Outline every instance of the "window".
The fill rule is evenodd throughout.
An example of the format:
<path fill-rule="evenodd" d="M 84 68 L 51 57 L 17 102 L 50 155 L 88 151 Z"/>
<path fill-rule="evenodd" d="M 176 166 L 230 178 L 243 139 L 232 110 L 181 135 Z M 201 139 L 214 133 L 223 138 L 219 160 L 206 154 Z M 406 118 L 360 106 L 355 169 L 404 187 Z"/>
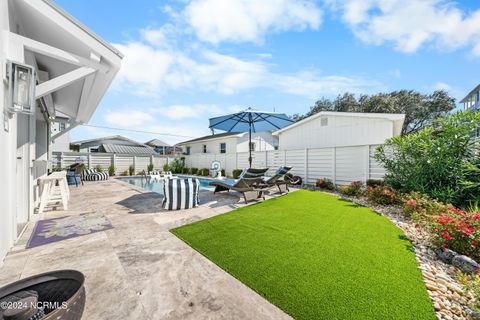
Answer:
<path fill-rule="evenodd" d="M 226 143 L 220 143 L 220 153 L 226 153 Z"/>
<path fill-rule="evenodd" d="M 202 148 L 203 152 L 203 153 L 207 153 L 207 145 L 203 145 L 203 150 Z"/>
<path fill-rule="evenodd" d="M 190 155 L 191 153 L 191 148 L 192 147 L 188 146 L 186 148 L 186 155 Z"/>
<path fill-rule="evenodd" d="M 98 153 L 98 147 L 96 148 L 90 148 L 90 152 L 93 153 Z"/>
<path fill-rule="evenodd" d="M 254 142 L 251 142 L 250 145 L 250 151 L 255 151 L 255 148 L 256 146 Z"/>
<path fill-rule="evenodd" d="M 321 120 L 321 126 L 328 126 L 328 118 L 326 117 L 322 117 Z"/>

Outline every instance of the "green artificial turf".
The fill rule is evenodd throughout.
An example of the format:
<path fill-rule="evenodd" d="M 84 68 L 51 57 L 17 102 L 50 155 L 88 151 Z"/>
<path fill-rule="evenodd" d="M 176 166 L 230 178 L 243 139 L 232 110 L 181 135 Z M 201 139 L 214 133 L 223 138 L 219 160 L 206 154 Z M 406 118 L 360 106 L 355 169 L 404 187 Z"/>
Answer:
<path fill-rule="evenodd" d="M 435 319 L 434 311 L 418 269 L 412 246 L 400 230 L 386 218 L 369 209 L 324 193 L 301 190 L 281 197 L 269 200 L 171 230 L 176 235 L 202 254 L 287 313 L 298 319 Z"/>

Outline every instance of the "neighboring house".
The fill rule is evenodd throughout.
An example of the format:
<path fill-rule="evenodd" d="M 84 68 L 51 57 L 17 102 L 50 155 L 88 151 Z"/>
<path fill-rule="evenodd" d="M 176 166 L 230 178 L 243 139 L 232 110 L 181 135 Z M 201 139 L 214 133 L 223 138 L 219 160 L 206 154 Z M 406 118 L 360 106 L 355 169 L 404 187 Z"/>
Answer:
<path fill-rule="evenodd" d="M 174 150 L 174 148 L 169 144 L 165 142 L 158 139 L 152 139 L 145 143 L 145 145 L 147 145 L 153 148 L 157 153 L 162 154 L 172 153 Z"/>
<path fill-rule="evenodd" d="M 152 147 L 146 145 L 119 135 L 114 135 L 116 136 L 111 136 L 93 139 L 72 142 L 71 144 L 78 147 L 79 152 L 94 153 L 108 153 L 131 154 L 143 154 L 152 155 L 157 154 Z"/>
<path fill-rule="evenodd" d="M 2 148 L 0 155 L 0 264 L 9 249 L 23 232 L 28 221 L 34 218 L 34 208 L 38 201 L 38 179 L 47 174 L 51 157 L 50 149 L 52 140 L 56 140 L 79 124 L 88 122 L 119 69 L 123 55 L 51 1 L 43 0 L 0 0 L 0 72 L 2 79 L 0 86 L 1 116 L 0 144 Z M 58 121 L 65 121 L 66 125 L 63 131 L 52 134 L 49 126 L 55 126 Z M 63 114 L 67 119 L 56 119 L 57 112 Z"/>
<path fill-rule="evenodd" d="M 50 126 L 51 136 L 60 135 L 54 140 L 52 142 L 50 150 L 53 152 L 66 152 L 70 151 L 70 133 L 67 129 L 68 125 L 68 117 L 58 116 L 57 114 L 56 118 L 59 122 L 53 122 Z"/>
<path fill-rule="evenodd" d="M 244 152 L 248 152 L 248 145 L 249 141 L 248 137 L 248 133 L 228 132 L 230 133 L 223 133 L 210 135 L 190 140 L 178 144 L 176 145 L 182 147 L 185 154 L 189 155 L 201 153 L 205 154 L 209 153 L 214 154 L 218 154 Z M 252 142 L 251 147 L 252 151 L 268 151 L 277 149 L 278 141 L 270 132 L 260 132 L 258 133 L 252 133 Z"/>
<path fill-rule="evenodd" d="M 462 102 L 464 106 L 464 110 L 480 110 L 480 85 L 477 85 L 471 92 L 460 101 L 461 104 Z"/>
<path fill-rule="evenodd" d="M 273 134 L 279 138 L 279 150 L 286 150 L 349 146 L 356 146 L 375 145 L 384 143 L 385 139 L 400 135 L 404 121 L 405 115 L 401 114 L 372 113 L 330 112 L 322 111 L 275 132 Z"/>

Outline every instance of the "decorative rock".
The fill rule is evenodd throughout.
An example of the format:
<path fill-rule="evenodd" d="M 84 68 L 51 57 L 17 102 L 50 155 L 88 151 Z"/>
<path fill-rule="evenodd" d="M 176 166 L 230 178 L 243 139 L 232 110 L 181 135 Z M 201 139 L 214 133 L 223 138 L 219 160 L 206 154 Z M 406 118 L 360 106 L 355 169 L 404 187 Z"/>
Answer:
<path fill-rule="evenodd" d="M 452 265 L 458 268 L 463 272 L 471 274 L 476 272 L 480 267 L 480 266 L 477 262 L 470 258 L 466 256 L 462 255 L 456 255 L 452 260 Z"/>
<path fill-rule="evenodd" d="M 437 256 L 443 261 L 447 263 L 452 263 L 453 258 L 458 255 L 457 254 L 455 251 L 448 249 L 438 249 L 436 252 Z"/>

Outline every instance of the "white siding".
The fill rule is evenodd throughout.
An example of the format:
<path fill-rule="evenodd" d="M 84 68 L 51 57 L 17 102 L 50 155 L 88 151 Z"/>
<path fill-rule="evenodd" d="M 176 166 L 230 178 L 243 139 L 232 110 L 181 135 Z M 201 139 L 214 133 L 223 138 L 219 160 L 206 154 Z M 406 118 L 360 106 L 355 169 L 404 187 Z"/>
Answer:
<path fill-rule="evenodd" d="M 363 145 L 382 144 L 388 138 L 393 137 L 393 122 L 387 119 L 340 116 L 328 116 L 328 125 L 322 127 L 321 122 L 322 116 L 292 128 L 284 131 L 279 134 L 279 146 L 281 150 L 288 150 L 304 148 L 318 148 Z"/>

